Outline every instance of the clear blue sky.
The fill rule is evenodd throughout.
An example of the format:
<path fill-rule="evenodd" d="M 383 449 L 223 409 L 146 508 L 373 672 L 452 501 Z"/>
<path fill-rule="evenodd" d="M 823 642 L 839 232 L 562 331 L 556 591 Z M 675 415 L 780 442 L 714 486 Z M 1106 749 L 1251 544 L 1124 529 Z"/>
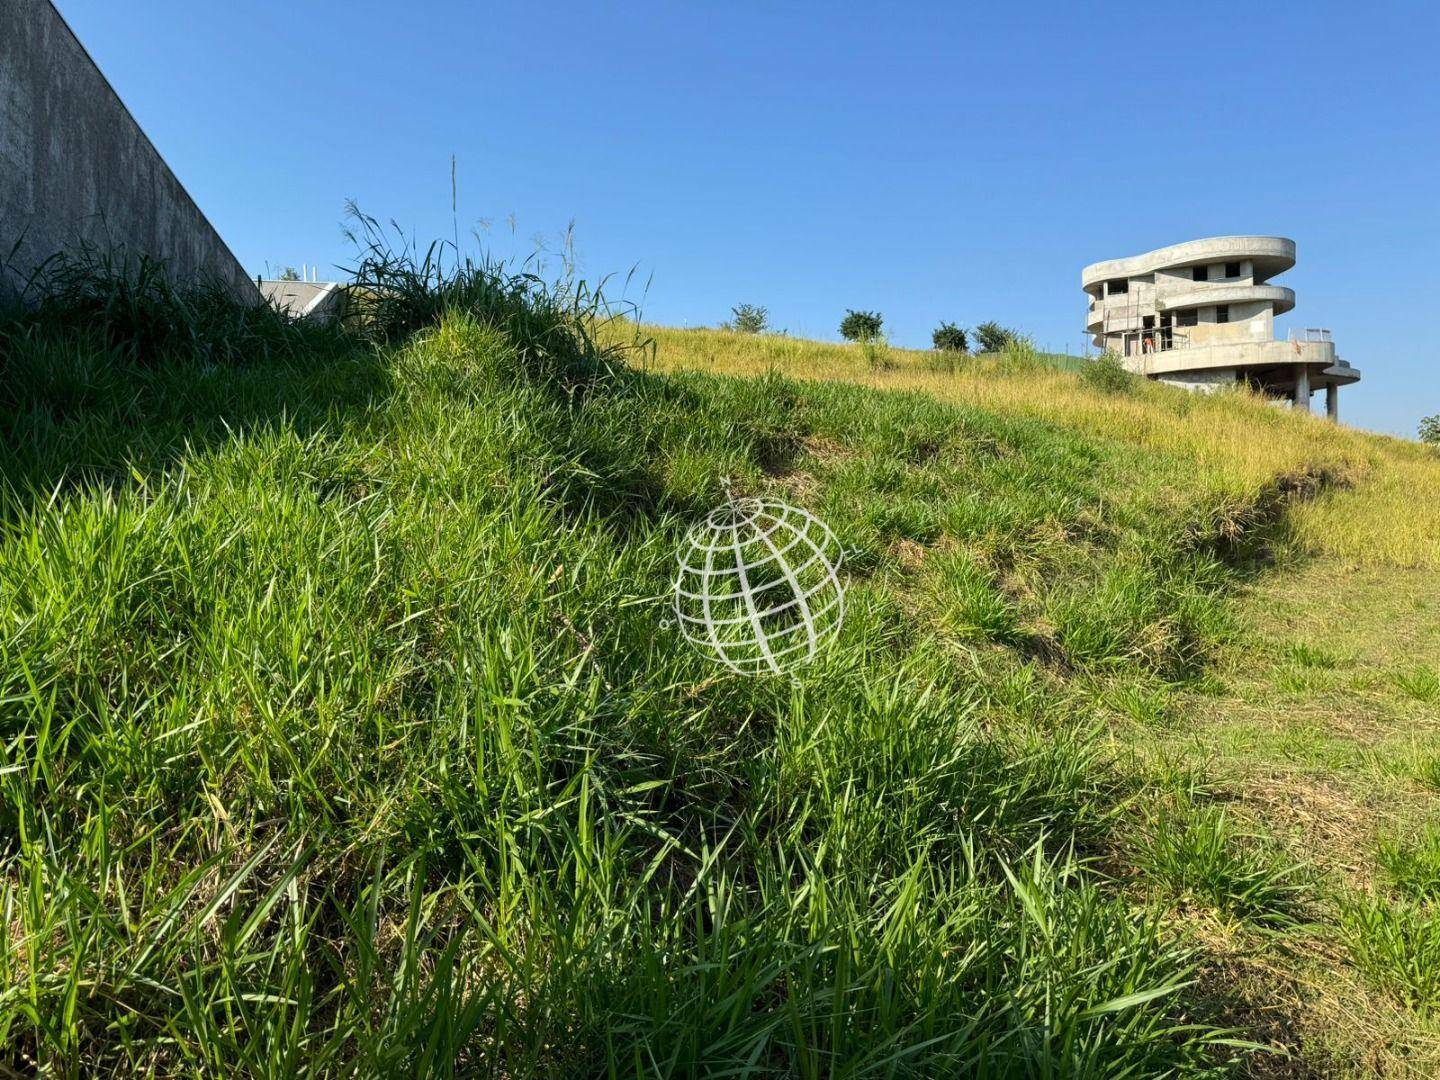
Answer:
<path fill-rule="evenodd" d="M 536 233 L 556 238 L 573 218 L 583 272 L 653 272 L 645 315 L 669 324 L 716 324 L 741 300 L 766 305 L 779 328 L 830 339 L 846 306 L 880 309 L 895 343 L 922 346 L 941 317 L 968 326 L 992 318 L 1031 332 L 1042 346 L 1079 348 L 1084 299 L 1077 279 L 1082 264 L 1216 233 L 1287 234 L 1299 242 L 1299 264 L 1283 280 L 1299 297 L 1284 327 L 1328 326 L 1365 381 L 1341 396 L 1347 421 L 1412 436 L 1420 415 L 1440 412 L 1440 84 L 1436 56 L 1440 11 L 1433 3 L 1080 3 L 719 5 L 441 2 L 346 3 L 59 0 L 57 5 L 190 191 L 251 272 L 305 262 L 329 267 L 349 259 L 339 224 L 346 197 L 429 238 L 451 235 L 450 157 L 458 159 L 460 230 L 490 218 L 492 246 L 501 254 L 527 249 Z"/>

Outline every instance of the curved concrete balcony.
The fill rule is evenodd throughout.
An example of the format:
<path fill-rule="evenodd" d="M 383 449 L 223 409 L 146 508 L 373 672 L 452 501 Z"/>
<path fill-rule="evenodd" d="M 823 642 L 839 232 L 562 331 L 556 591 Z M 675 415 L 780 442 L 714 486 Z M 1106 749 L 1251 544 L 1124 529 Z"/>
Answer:
<path fill-rule="evenodd" d="M 1262 280 L 1291 268 L 1296 262 L 1294 241 L 1284 237 L 1262 236 L 1229 236 L 1202 239 L 1169 246 L 1139 255 L 1091 264 L 1082 270 L 1082 286 L 1089 287 L 1109 279 L 1134 277 L 1163 269 L 1173 269 L 1196 265 L 1237 260 L 1250 260 L 1254 268 L 1254 279 Z"/>
<path fill-rule="evenodd" d="M 1087 308 L 1086 329 L 1099 333 L 1104 328 L 1114 331 L 1140 328 L 1142 316 L 1154 315 L 1156 311 L 1154 297 L 1147 295 L 1141 298 L 1134 294 L 1123 294 L 1095 301 Z"/>
<path fill-rule="evenodd" d="M 1361 371 L 1343 360 L 1337 359 L 1333 365 L 1322 370 L 1320 374 L 1319 384 L 1332 383 L 1336 385 L 1348 385 L 1359 381 L 1361 377 Z"/>
<path fill-rule="evenodd" d="M 1295 308 L 1295 292 L 1287 287 L 1264 285 L 1232 285 L 1216 284 L 1156 297 L 1155 306 L 1158 311 L 1177 311 L 1226 304 L 1261 302 L 1273 304 L 1274 315 L 1284 314 Z"/>
<path fill-rule="evenodd" d="M 1334 343 L 1326 341 L 1291 341 L 1269 340 L 1228 342 L 1171 349 L 1126 357 L 1124 361 L 1129 370 L 1152 376 L 1182 372 L 1232 368 L 1283 367 L 1303 364 L 1312 371 L 1312 380 L 1317 386 L 1331 381 L 1339 386 L 1360 380 L 1360 372 L 1336 356 Z"/>

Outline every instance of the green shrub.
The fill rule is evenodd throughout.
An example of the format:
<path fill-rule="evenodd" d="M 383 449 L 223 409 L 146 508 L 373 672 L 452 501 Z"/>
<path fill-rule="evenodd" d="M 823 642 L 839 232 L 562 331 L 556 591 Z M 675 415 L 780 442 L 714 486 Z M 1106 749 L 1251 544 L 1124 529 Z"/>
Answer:
<path fill-rule="evenodd" d="M 932 345 L 938 351 L 957 353 L 967 353 L 969 346 L 966 330 L 951 322 L 942 321 L 932 334 Z"/>
<path fill-rule="evenodd" d="M 768 330 L 768 309 L 762 306 L 743 303 L 732 308 L 732 319 L 724 327 L 738 333 L 757 334 Z"/>
<path fill-rule="evenodd" d="M 1087 362 L 1081 372 L 1081 380 L 1090 388 L 1106 394 L 1119 394 L 1128 392 L 1135 387 L 1136 377 L 1125 368 L 1119 356 L 1112 351 L 1108 350 Z"/>
<path fill-rule="evenodd" d="M 1429 444 L 1440 444 L 1440 414 L 1424 417 L 1420 423 L 1418 433 L 1420 441 Z"/>
<path fill-rule="evenodd" d="M 974 335 L 977 350 L 981 352 L 1000 352 L 1017 339 L 1017 332 L 994 321 L 988 321 L 975 326 Z"/>
<path fill-rule="evenodd" d="M 607 323 L 635 315 L 633 305 L 612 306 L 600 287 L 574 278 L 572 263 L 558 280 L 547 282 L 529 264 L 516 270 L 486 254 L 474 259 L 454 253 L 448 265 L 444 254 L 451 245 L 434 241 L 421 254 L 393 221 L 389 231 L 351 202 L 347 210 L 354 224 L 347 234 L 358 250 L 357 264 L 352 270 L 352 310 L 365 335 L 377 343 L 391 344 L 440 324 L 447 314 L 462 313 L 479 323 L 502 326 L 515 346 L 517 361 L 531 376 L 571 376 L 595 374 L 621 359 L 639 339 L 616 345 L 602 345 L 597 330 Z"/>
<path fill-rule="evenodd" d="M 881 332 L 883 321 L 883 316 L 879 312 L 848 310 L 839 327 L 841 336 L 848 341 L 863 342 L 871 340 L 879 336 Z"/>

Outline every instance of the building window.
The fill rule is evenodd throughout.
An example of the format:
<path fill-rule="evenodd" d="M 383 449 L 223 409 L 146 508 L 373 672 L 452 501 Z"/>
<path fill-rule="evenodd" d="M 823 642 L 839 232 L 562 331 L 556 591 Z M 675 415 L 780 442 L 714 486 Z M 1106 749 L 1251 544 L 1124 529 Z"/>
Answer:
<path fill-rule="evenodd" d="M 1241 262 L 1227 262 L 1225 265 L 1225 277 L 1230 278 L 1236 278 L 1241 276 Z"/>
<path fill-rule="evenodd" d="M 1192 276 L 1194 281 L 1199 282 L 1204 282 L 1209 280 L 1209 266 L 1206 265 L 1192 267 Z"/>
<path fill-rule="evenodd" d="M 1114 279 L 1106 282 L 1106 294 L 1110 296 L 1124 294 L 1128 293 L 1128 279 Z"/>
<path fill-rule="evenodd" d="M 1175 315 L 1175 325 L 1181 327 L 1191 327 L 1197 325 L 1197 317 L 1198 313 L 1196 309 L 1185 310 L 1177 311 Z"/>
<path fill-rule="evenodd" d="M 1230 309 L 1229 305 L 1217 305 L 1216 310 L 1216 323 L 1228 323 L 1230 320 Z"/>

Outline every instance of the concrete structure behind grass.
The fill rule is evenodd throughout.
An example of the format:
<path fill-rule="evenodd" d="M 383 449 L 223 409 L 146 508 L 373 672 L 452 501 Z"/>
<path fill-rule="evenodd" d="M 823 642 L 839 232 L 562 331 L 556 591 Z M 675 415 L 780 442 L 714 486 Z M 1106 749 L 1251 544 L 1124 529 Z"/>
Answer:
<path fill-rule="evenodd" d="M 343 319 L 348 308 L 349 292 L 343 283 L 282 279 L 270 279 L 256 278 L 255 283 L 266 300 L 277 309 L 296 319 L 302 318 L 317 322 L 330 322 Z"/>
<path fill-rule="evenodd" d="M 1269 282 L 1295 264 L 1295 241 L 1281 237 L 1229 236 L 1190 241 L 1131 257 L 1090 264 L 1082 272 L 1082 286 L 1090 298 L 1085 329 L 1098 347 L 1117 353 L 1128 370 L 1202 392 L 1242 382 L 1270 396 L 1286 399 L 1308 411 L 1312 391 L 1325 389 L 1329 417 L 1338 420 L 1338 388 L 1359 381 L 1360 372 L 1338 357 L 1328 330 L 1310 329 L 1285 341 L 1274 339 L 1274 318 L 1296 306 L 1293 290 Z"/>
<path fill-rule="evenodd" d="M 46 258 L 88 243 L 104 253 L 162 260 L 172 281 L 184 285 L 208 278 L 220 281 L 244 301 L 260 302 L 259 290 L 185 190 L 49 0 L 0 0 L 0 288 L 19 289 Z"/>

